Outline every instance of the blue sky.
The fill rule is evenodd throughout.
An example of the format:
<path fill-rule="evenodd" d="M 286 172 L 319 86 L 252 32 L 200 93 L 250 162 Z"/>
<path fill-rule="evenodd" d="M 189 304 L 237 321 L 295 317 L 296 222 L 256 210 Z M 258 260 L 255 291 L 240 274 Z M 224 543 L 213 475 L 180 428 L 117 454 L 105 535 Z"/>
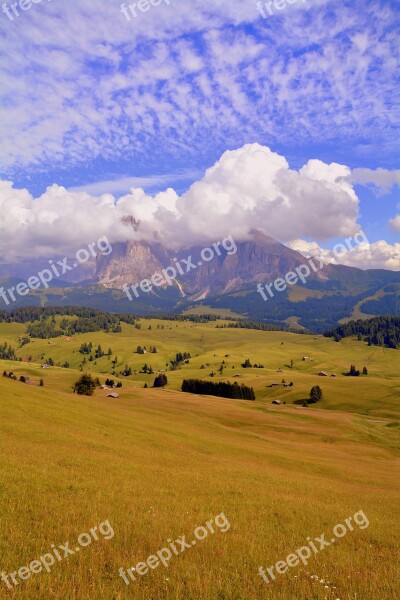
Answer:
<path fill-rule="evenodd" d="M 109 192 L 117 198 L 137 186 L 152 195 L 171 186 L 180 196 L 229 150 L 237 150 L 248 144 L 258 144 L 285 158 L 292 170 L 300 169 L 311 160 L 341 164 L 351 169 L 370 169 L 372 183 L 375 169 L 385 169 L 385 183 L 374 187 L 367 181 L 354 187 L 359 200 L 358 221 L 373 242 L 383 240 L 390 244 L 398 243 L 400 230 L 399 160 L 399 88 L 398 31 L 400 8 L 398 2 L 369 0 L 342 1 L 300 0 L 263 19 L 254 0 L 170 0 L 170 6 L 164 1 L 128 21 L 121 11 L 121 2 L 112 0 L 84 0 L 73 2 L 42 0 L 17 16 L 0 13 L 0 26 L 5 39 L 1 64 L 3 85 L 1 166 L 0 179 L 12 181 L 15 189 L 26 188 L 34 199 L 40 197 L 51 184 L 94 195 Z M 343 226 L 330 234 L 331 241 L 341 237 Z M 337 220 L 348 218 L 338 211 Z M 299 237 L 310 240 L 306 232 Z"/>

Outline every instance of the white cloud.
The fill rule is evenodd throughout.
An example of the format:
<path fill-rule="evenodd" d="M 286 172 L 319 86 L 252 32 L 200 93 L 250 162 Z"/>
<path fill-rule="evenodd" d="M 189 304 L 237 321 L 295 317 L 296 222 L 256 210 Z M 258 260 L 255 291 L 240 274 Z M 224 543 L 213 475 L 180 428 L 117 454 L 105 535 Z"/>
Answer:
<path fill-rule="evenodd" d="M 381 168 L 375 169 L 357 168 L 352 171 L 352 179 L 353 183 L 365 185 L 372 184 L 383 191 L 388 191 L 393 187 L 400 184 L 400 170 L 389 170 Z"/>
<path fill-rule="evenodd" d="M 400 233 L 400 214 L 399 214 L 389 221 L 389 225 L 392 230 Z"/>
<path fill-rule="evenodd" d="M 400 243 L 390 244 L 383 240 L 372 243 L 363 242 L 358 244 L 352 243 L 353 250 L 345 252 L 341 249 L 336 253 L 331 249 L 322 248 L 315 242 L 309 242 L 298 239 L 286 244 L 289 247 L 300 252 L 305 256 L 319 256 L 328 263 L 335 264 L 341 264 L 362 269 L 384 269 L 396 271 L 400 271 Z"/>
<path fill-rule="evenodd" d="M 0 186 L 0 210 L 3 217 L 0 227 L 0 253 L 6 260 L 73 253 L 84 244 L 92 243 L 105 234 L 113 242 L 136 238 L 152 240 L 155 232 L 159 232 L 166 245 L 172 248 L 219 240 L 230 234 L 237 239 L 247 239 L 251 228 L 257 228 L 281 241 L 310 236 L 319 242 L 334 237 L 354 235 L 358 230 L 358 199 L 349 181 L 350 170 L 345 166 L 333 163 L 328 165 L 318 160 L 311 160 L 298 171 L 290 169 L 284 157 L 259 144 L 249 144 L 237 150 L 225 152 L 217 163 L 207 171 L 201 180 L 193 184 L 181 197 L 171 188 L 152 197 L 139 188 L 134 188 L 127 194 L 117 199 L 107 193 L 95 197 L 86 191 L 71 191 L 57 185 L 50 186 L 41 197 L 34 199 L 27 190 L 15 190 L 10 182 L 2 182 Z M 142 222 L 138 233 L 122 224 L 121 218 L 128 215 Z"/>

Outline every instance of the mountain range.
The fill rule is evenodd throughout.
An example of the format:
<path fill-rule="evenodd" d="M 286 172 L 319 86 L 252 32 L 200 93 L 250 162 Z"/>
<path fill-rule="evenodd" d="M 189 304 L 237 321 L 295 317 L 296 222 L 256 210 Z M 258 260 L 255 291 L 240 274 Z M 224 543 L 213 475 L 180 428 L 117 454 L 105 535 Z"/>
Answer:
<path fill-rule="evenodd" d="M 400 272 L 381 270 L 362 270 L 346 266 L 320 263 L 318 259 L 313 259 L 316 269 L 311 268 L 305 284 L 299 282 L 280 292 L 274 292 L 274 297 L 262 296 L 257 289 L 257 284 L 269 284 L 306 264 L 309 260 L 298 252 L 287 247 L 257 230 L 252 230 L 248 240 L 236 242 L 231 239 L 217 248 L 210 245 L 209 252 L 204 253 L 204 247 L 195 246 L 172 252 L 164 245 L 158 234 L 152 242 L 131 242 L 113 244 L 113 252 L 106 256 L 100 254 L 95 261 L 86 263 L 83 270 L 79 269 L 66 274 L 65 280 L 55 280 L 51 289 L 38 289 L 9 306 L 0 306 L 8 310 L 18 306 L 37 305 L 82 305 L 115 312 L 150 313 L 173 313 L 194 310 L 205 313 L 211 310 L 256 320 L 320 332 L 334 326 L 342 320 L 386 314 L 400 314 Z M 0 271 L 1 283 L 4 287 L 28 277 L 44 267 L 38 261 L 12 268 L 3 265 Z M 176 271 L 176 278 L 157 286 L 139 286 L 143 280 L 148 280 L 168 267 Z M 123 291 L 136 284 L 135 293 Z"/>

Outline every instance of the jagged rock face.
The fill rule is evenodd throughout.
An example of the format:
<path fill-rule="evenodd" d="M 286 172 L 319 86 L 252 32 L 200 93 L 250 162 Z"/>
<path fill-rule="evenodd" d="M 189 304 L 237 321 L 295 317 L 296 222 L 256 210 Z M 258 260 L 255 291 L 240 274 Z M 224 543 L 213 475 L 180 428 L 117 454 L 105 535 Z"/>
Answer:
<path fill-rule="evenodd" d="M 182 278 L 184 289 L 192 294 L 202 290 L 208 290 L 210 294 L 218 294 L 237 289 L 249 284 L 280 276 L 303 262 L 303 258 L 296 253 L 263 235 L 264 239 L 257 238 L 253 241 L 237 242 L 237 250 L 235 254 L 227 255 L 225 251 L 221 257 L 215 257 L 212 261 L 205 263 Z M 192 254 L 194 258 L 193 262 L 197 264 L 202 248 L 192 248 L 178 253 L 183 257 Z"/>
<path fill-rule="evenodd" d="M 258 231 L 252 231 L 250 240 L 236 243 L 237 253 L 227 254 L 226 250 L 220 247 L 221 257 L 216 254 L 211 261 L 207 262 L 201 261 L 201 251 L 205 246 L 183 249 L 176 253 L 169 251 L 159 242 L 151 244 L 144 242 L 131 242 L 124 244 L 115 244 L 111 255 L 98 257 L 97 276 L 99 282 L 109 287 L 120 289 L 125 285 L 131 285 L 150 278 L 170 265 L 174 265 L 173 257 L 181 261 L 190 257 L 196 268 L 177 276 L 178 286 L 185 295 L 192 296 L 205 297 L 238 289 L 254 283 L 271 281 L 284 275 L 307 261 L 303 256 Z M 181 263 L 185 272 L 186 265 Z M 212 243 L 207 246 L 212 248 Z"/>
<path fill-rule="evenodd" d="M 126 284 L 130 285 L 134 283 L 138 283 L 142 280 L 150 277 L 155 273 L 161 271 L 165 266 L 169 264 L 169 254 L 165 248 L 160 244 L 149 244 L 144 242 L 113 243 L 113 252 L 107 256 L 99 255 L 97 262 L 97 269 L 96 274 L 99 282 L 110 288 L 122 289 Z"/>

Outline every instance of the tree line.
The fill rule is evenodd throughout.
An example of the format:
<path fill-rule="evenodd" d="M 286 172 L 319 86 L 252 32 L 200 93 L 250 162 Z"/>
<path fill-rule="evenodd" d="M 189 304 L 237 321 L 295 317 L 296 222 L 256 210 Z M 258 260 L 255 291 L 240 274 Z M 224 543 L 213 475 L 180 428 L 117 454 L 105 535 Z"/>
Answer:
<path fill-rule="evenodd" d="M 210 395 L 234 399 L 251 400 L 255 400 L 255 394 L 253 388 L 244 385 L 240 385 L 236 382 L 232 384 L 228 382 L 214 382 L 196 379 L 186 379 L 188 380 L 183 380 L 181 390 L 184 392 L 195 394 Z"/>

